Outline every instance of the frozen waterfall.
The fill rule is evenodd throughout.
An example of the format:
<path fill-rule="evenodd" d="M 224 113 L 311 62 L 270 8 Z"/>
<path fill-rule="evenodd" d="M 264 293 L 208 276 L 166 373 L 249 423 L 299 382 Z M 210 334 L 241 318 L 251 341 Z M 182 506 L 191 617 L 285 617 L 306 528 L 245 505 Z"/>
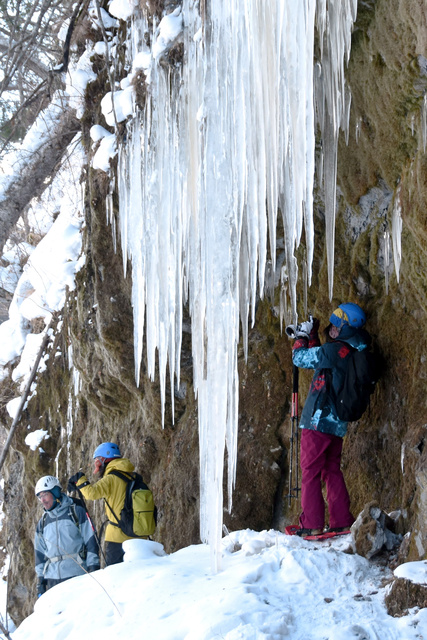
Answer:
<path fill-rule="evenodd" d="M 352 25 L 356 15 L 357 0 L 236 0 L 200 3 L 193 0 L 184 0 L 183 5 L 151 30 L 142 15 L 133 17 L 129 47 L 134 68 L 143 68 L 147 83 L 145 110 L 137 113 L 128 126 L 126 141 L 120 151 L 119 189 L 121 234 L 125 269 L 128 256 L 132 262 L 136 376 L 139 381 L 145 331 L 147 372 L 154 379 L 157 352 L 162 398 L 164 404 L 168 363 L 171 390 L 179 380 L 183 304 L 188 304 L 191 317 L 195 391 L 198 401 L 200 442 L 201 538 L 210 544 L 214 571 L 219 569 L 223 510 L 224 453 L 227 446 L 229 510 L 236 470 L 238 411 L 237 349 L 240 325 L 246 350 L 248 323 L 254 321 L 257 296 L 263 297 L 267 256 L 275 269 L 277 213 L 282 214 L 285 232 L 286 276 L 292 314 L 296 317 L 296 284 L 298 273 L 294 252 L 305 232 L 307 254 L 307 277 L 310 282 L 314 238 L 312 207 L 316 123 L 321 127 L 324 149 L 330 292 L 333 284 L 336 154 L 338 128 L 348 123 L 349 97 L 344 84 L 344 64 L 349 55 Z M 173 67 L 162 59 L 166 50 L 181 40 L 184 52 L 183 63 Z M 314 40 L 317 27 L 322 56 L 314 68 Z"/>

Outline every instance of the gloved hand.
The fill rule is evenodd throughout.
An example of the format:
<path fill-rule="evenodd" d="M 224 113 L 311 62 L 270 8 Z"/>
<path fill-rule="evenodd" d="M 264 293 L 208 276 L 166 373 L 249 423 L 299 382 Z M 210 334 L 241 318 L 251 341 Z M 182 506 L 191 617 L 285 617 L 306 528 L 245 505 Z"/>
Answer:
<path fill-rule="evenodd" d="M 79 471 L 71 477 L 69 478 L 67 487 L 67 491 L 70 493 L 76 491 L 77 489 L 76 485 L 79 479 L 86 475 L 85 474 L 85 473 L 81 471 Z"/>
<path fill-rule="evenodd" d="M 87 572 L 90 573 L 91 573 L 100 569 L 100 567 L 98 566 L 88 566 L 87 568 Z"/>
<path fill-rule="evenodd" d="M 313 328 L 313 320 L 311 316 L 310 315 L 310 319 L 298 325 L 296 331 L 296 337 L 310 338 L 309 337 L 311 332 Z"/>
<path fill-rule="evenodd" d="M 38 598 L 45 593 L 46 589 L 46 580 L 43 578 L 39 577 L 37 581 L 37 598 Z"/>

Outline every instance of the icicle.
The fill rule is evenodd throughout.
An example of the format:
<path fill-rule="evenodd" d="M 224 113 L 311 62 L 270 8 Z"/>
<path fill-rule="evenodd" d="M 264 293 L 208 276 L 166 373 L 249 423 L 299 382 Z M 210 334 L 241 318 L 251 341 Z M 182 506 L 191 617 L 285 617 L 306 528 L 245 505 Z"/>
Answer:
<path fill-rule="evenodd" d="M 281 268 L 280 285 L 280 328 L 282 333 L 283 326 L 288 324 L 287 320 L 288 320 L 287 293 L 288 285 L 287 287 L 288 279 L 286 265 Z"/>
<path fill-rule="evenodd" d="M 317 120 L 319 124 L 324 142 L 324 172 L 326 235 L 328 266 L 329 296 L 332 300 L 333 292 L 335 225 L 336 189 L 336 172 L 338 133 L 340 126 L 348 138 L 349 113 L 351 96 L 344 78 L 344 61 L 348 62 L 351 46 L 351 38 L 352 26 L 356 18 L 357 10 L 357 0 L 318 0 L 316 18 L 316 22 L 319 34 L 322 56 L 321 64 L 316 67 L 315 83 L 316 91 L 316 104 Z"/>
<path fill-rule="evenodd" d="M 112 228 L 113 246 L 115 254 L 117 251 L 117 241 L 116 224 L 116 220 L 114 214 L 113 198 L 113 194 L 115 190 L 115 184 L 114 179 L 110 179 L 109 190 L 106 199 L 106 212 L 107 224 L 110 224 Z"/>
<path fill-rule="evenodd" d="M 257 298 L 270 290 L 268 271 L 273 279 L 276 268 L 276 235 L 277 213 L 280 208 L 284 226 L 285 264 L 281 272 L 280 321 L 297 315 L 296 283 L 299 272 L 295 254 L 305 228 L 306 262 L 304 279 L 310 284 L 314 244 L 312 201 L 315 151 L 314 76 L 313 65 L 316 0 L 233 0 L 203 4 L 203 16 L 198 15 L 199 2 L 186 0 L 173 12 L 173 20 L 182 20 L 185 57 L 182 67 L 172 67 L 162 57 L 161 38 L 163 21 L 150 32 L 144 17 L 135 18 L 130 31 L 130 64 L 141 52 L 149 58 L 146 41 L 153 42 L 151 65 L 146 69 L 147 95 L 143 113 L 137 113 L 128 127 L 125 144 L 119 149 L 119 207 L 124 269 L 130 257 L 132 265 L 135 355 L 135 375 L 138 383 L 145 330 L 147 374 L 154 379 L 157 358 L 163 408 L 165 402 L 167 365 L 172 389 L 179 380 L 183 303 L 188 301 L 192 331 L 193 379 L 199 414 L 201 539 L 210 543 L 213 569 L 220 569 L 225 445 L 228 453 L 227 484 L 230 510 L 236 471 L 238 413 L 238 384 L 237 351 L 241 323 L 244 349 L 247 356 L 248 322 L 254 323 Z M 322 33 L 321 44 L 330 60 L 322 77 L 318 66 L 315 84 L 323 83 L 317 97 L 318 110 L 331 132 L 326 165 L 335 174 L 332 154 L 336 147 L 337 127 L 348 120 L 349 103 L 343 82 L 343 59 L 348 52 L 355 1 L 317 0 L 317 22 Z M 335 214 L 335 191 L 328 187 L 331 233 Z M 271 268 L 267 269 L 267 241 L 270 245 Z"/>
<path fill-rule="evenodd" d="M 399 284 L 401 257 L 401 244 L 402 222 L 401 212 L 400 193 L 400 186 L 397 191 L 392 214 L 392 233 L 393 255 L 397 281 Z"/>
<path fill-rule="evenodd" d="M 338 139 L 338 130 L 333 127 L 331 120 L 327 118 L 323 135 L 325 154 L 325 221 L 326 225 L 325 238 L 327 253 L 329 297 L 332 301 L 333 293 L 334 271 L 335 220 L 336 200 L 337 149 Z"/>
<path fill-rule="evenodd" d="M 271 260 L 267 260 L 266 264 L 265 287 L 265 292 L 269 299 L 271 306 L 275 305 L 274 304 L 274 278 L 275 274 L 273 269 L 273 265 Z"/>
<path fill-rule="evenodd" d="M 303 300 L 304 316 L 307 317 L 308 311 L 308 299 L 307 301 L 308 293 L 308 274 L 307 263 L 305 259 L 303 261 L 303 277 L 302 275 L 303 283 Z"/>
<path fill-rule="evenodd" d="M 389 288 L 389 279 L 390 257 L 390 234 L 387 229 L 384 233 L 384 260 L 385 282 L 386 293 L 388 296 Z"/>

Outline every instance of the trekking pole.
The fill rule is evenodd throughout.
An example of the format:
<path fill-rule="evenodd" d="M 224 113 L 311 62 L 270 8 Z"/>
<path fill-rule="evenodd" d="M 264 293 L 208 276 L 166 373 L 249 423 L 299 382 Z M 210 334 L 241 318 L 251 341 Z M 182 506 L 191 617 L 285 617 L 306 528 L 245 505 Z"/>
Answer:
<path fill-rule="evenodd" d="M 293 365 L 293 384 L 292 407 L 292 413 L 291 418 L 293 422 L 293 427 L 295 427 L 295 431 L 296 445 L 295 455 L 296 469 L 295 468 L 296 485 L 294 489 L 295 493 L 295 498 L 298 499 L 298 494 L 300 490 L 299 485 L 299 423 L 298 414 L 299 410 L 298 403 L 299 370 L 297 366 Z"/>
<path fill-rule="evenodd" d="M 298 413 L 299 409 L 298 404 L 298 393 L 299 371 L 297 366 L 293 365 L 293 388 L 291 408 L 291 418 L 292 442 L 295 438 L 295 449 L 294 455 L 291 460 L 291 466 L 295 465 L 295 472 L 296 486 L 294 487 L 290 484 L 290 499 L 294 498 L 298 499 L 299 485 L 299 472 L 298 468 L 299 456 L 298 448 L 299 444 L 298 431 Z"/>
<path fill-rule="evenodd" d="M 289 491 L 288 495 L 289 501 L 289 507 L 291 504 L 291 498 L 298 498 L 299 486 L 299 473 L 298 466 L 299 462 L 298 449 L 299 442 L 298 441 L 298 388 L 299 371 L 297 366 L 293 365 L 293 386 L 291 406 L 291 430 L 290 445 L 289 468 Z M 296 487 L 293 486 L 293 469 L 295 463 L 295 471 Z"/>
<path fill-rule="evenodd" d="M 93 522 L 90 516 L 88 509 L 81 491 L 77 486 L 76 489 L 78 493 L 84 509 L 85 509 L 86 515 L 92 529 L 99 548 L 101 554 L 105 562 L 106 565 L 107 563 L 106 558 L 102 549 L 101 542 Z"/>
<path fill-rule="evenodd" d="M 298 486 L 298 378 L 299 372 L 297 367 L 293 364 L 293 384 L 291 406 L 291 430 L 289 456 L 289 490 L 288 497 L 290 507 L 292 498 L 297 498 L 299 489 Z M 295 339 L 298 327 L 298 324 L 290 324 L 285 329 L 287 336 L 291 339 Z M 296 467 L 295 471 L 296 477 L 296 495 L 294 495 L 293 478 L 293 472 L 294 458 L 296 458 Z M 294 452 L 294 440 L 296 440 L 295 455 Z"/>
<path fill-rule="evenodd" d="M 289 467 L 289 484 L 288 503 L 290 507 L 291 505 L 291 500 L 293 496 L 292 493 L 292 486 L 293 482 L 292 480 L 293 458 L 293 432 L 292 415 L 291 418 L 291 429 L 290 444 Z"/>

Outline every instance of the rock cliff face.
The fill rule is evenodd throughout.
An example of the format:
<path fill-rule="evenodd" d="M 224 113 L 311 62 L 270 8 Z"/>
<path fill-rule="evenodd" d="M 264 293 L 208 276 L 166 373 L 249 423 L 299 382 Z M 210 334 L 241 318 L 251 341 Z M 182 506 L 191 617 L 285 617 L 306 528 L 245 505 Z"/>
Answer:
<path fill-rule="evenodd" d="M 316 242 L 313 283 L 308 293 L 308 307 L 325 325 L 332 310 L 342 301 L 358 301 L 368 313 L 368 328 L 384 361 L 384 372 L 366 415 L 350 428 L 345 444 L 344 469 L 355 515 L 374 499 L 384 511 L 402 509 L 410 536 L 409 559 L 427 558 L 427 397 L 425 391 L 427 375 L 426 299 L 427 233 L 427 161 L 422 138 L 421 111 L 427 79 L 427 18 L 422 0 L 379 0 L 360 3 L 347 75 L 353 98 L 348 145 L 341 139 L 338 162 L 338 192 L 334 300 L 329 302 L 321 188 L 316 191 Z M 120 250 L 115 254 L 111 227 L 106 224 L 105 199 L 108 186 L 102 173 L 86 171 L 85 267 L 78 275 L 76 290 L 69 297 L 50 351 L 47 369 L 38 379 L 37 393 L 26 409 L 4 472 L 6 524 L 2 535 L 12 560 L 9 574 L 11 615 L 17 623 L 32 611 L 35 594 L 32 541 L 36 521 L 41 515 L 32 487 L 39 476 L 55 472 L 65 485 L 68 475 L 81 467 L 90 472 L 92 451 L 100 441 L 115 440 L 153 490 L 159 510 L 159 526 L 155 536 L 169 553 L 199 540 L 198 450 L 197 405 L 192 388 L 191 335 L 189 320 L 184 331 L 181 388 L 168 390 L 165 423 L 162 430 L 159 383 L 149 381 L 143 373 L 139 388 L 135 387 L 130 276 L 124 277 Z M 255 328 L 250 331 L 248 361 L 240 354 L 240 379 L 238 463 L 232 513 L 223 515 L 228 529 L 281 527 L 296 520 L 298 506 L 288 507 L 288 460 L 292 382 L 291 343 L 281 332 L 277 309 L 270 299 L 258 305 Z M 390 269 L 386 278 L 384 234 L 391 229 L 393 205 L 399 197 L 403 227 L 399 283 Z M 83 120 L 85 140 L 99 110 L 100 87 L 91 87 L 87 97 L 88 111 Z M 47 429 L 50 437 L 43 444 L 44 452 L 30 451 L 24 442 L 27 427 Z M 99 527 L 103 519 L 102 504 L 88 505 Z M 300 396 L 305 397 L 311 375 L 302 371 L 300 378 Z M 175 394 L 174 422 L 169 394 Z"/>

